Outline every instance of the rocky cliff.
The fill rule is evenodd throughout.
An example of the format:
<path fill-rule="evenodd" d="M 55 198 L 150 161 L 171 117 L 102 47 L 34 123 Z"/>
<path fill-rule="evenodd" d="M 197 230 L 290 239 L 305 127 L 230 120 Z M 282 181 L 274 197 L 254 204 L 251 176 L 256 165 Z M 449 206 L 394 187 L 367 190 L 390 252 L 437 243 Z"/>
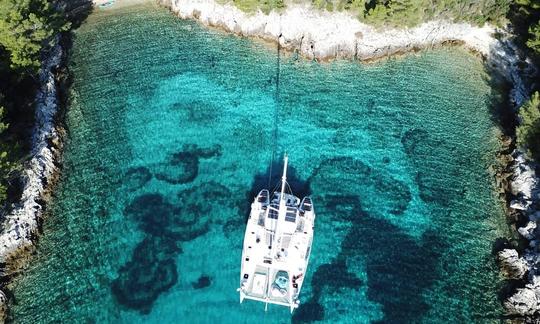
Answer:
<path fill-rule="evenodd" d="M 39 225 L 44 207 L 43 203 L 47 195 L 48 184 L 52 182 L 56 170 L 55 159 L 61 148 L 59 135 L 56 128 L 55 118 L 58 106 L 57 85 L 55 78 L 55 69 L 59 66 L 62 56 L 62 49 L 57 38 L 56 43 L 43 62 L 39 75 L 40 87 L 36 95 L 35 126 L 33 132 L 31 158 L 26 165 L 22 177 L 24 185 L 21 199 L 6 218 L 3 224 L 3 230 L 0 236 L 0 276 L 4 278 L 9 277 L 21 269 L 33 249 L 34 243 L 39 231 Z M 0 322 L 5 319 L 7 309 L 6 304 L 6 294 L 0 290 Z"/>

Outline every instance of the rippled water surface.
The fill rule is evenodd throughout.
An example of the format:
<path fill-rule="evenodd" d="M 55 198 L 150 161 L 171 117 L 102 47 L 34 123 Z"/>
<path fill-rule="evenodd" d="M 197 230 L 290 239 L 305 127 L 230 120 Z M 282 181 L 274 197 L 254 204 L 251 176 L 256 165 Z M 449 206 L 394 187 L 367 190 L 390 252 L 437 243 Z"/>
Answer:
<path fill-rule="evenodd" d="M 438 49 L 370 65 L 343 61 L 318 64 L 287 54 L 281 58 L 280 91 L 276 102 L 277 49 L 256 41 L 235 37 L 178 19 L 163 8 L 147 5 L 96 11 L 76 33 L 70 67 L 74 77 L 66 123 L 69 131 L 62 178 L 46 218 L 37 254 L 28 270 L 11 285 L 15 297 L 11 315 L 16 322 L 90 322 L 277 323 L 323 320 L 331 323 L 496 321 L 502 309 L 496 296 L 501 284 L 490 250 L 495 239 L 504 235 L 504 219 L 487 170 L 494 161 L 498 133 L 489 111 L 493 95 L 479 59 L 460 49 Z M 254 193 L 267 184 L 272 146 L 272 128 L 275 105 L 279 105 L 278 155 L 287 150 L 290 157 L 291 187 L 299 194 L 312 193 L 318 214 L 311 263 L 301 297 L 302 306 L 291 316 L 287 309 L 272 305 L 265 314 L 263 304 L 252 302 L 239 303 L 237 291 L 244 225 Z M 277 171 L 282 165 L 277 160 L 272 170 Z"/>

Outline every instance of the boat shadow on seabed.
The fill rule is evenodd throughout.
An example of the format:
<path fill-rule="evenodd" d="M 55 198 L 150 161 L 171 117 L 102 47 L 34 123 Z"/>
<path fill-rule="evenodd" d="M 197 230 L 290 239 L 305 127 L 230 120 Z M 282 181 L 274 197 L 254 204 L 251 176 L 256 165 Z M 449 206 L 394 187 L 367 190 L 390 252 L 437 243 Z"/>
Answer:
<path fill-rule="evenodd" d="M 272 165 L 268 167 L 264 173 L 259 173 L 254 176 L 250 190 L 246 192 L 245 198 L 239 207 L 239 211 L 243 216 L 243 226 L 247 222 L 250 212 L 250 207 L 253 200 L 262 189 L 266 189 L 270 190 L 275 189 L 279 189 L 281 178 L 280 172 L 283 167 L 283 160 L 277 160 L 272 163 Z M 307 179 L 301 179 L 294 165 L 289 164 L 287 174 L 287 182 L 290 186 L 293 192 L 299 197 L 303 197 L 311 195 L 311 191 L 309 178 Z"/>

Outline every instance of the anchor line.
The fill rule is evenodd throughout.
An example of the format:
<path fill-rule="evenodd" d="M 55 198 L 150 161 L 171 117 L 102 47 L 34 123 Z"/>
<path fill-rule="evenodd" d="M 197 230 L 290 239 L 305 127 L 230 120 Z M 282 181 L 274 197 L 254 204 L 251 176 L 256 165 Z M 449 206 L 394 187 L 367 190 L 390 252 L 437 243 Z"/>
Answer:
<path fill-rule="evenodd" d="M 277 40 L 277 55 L 276 76 L 275 99 L 274 121 L 273 125 L 272 142 L 272 149 L 270 165 L 270 170 L 268 180 L 268 188 L 271 184 L 272 174 L 272 170 L 274 162 L 277 149 L 278 131 L 278 126 L 279 108 L 280 104 L 279 95 L 280 70 L 280 56 L 281 52 L 280 39 L 282 35 L 280 33 Z M 281 21 L 281 15 L 280 18 Z"/>

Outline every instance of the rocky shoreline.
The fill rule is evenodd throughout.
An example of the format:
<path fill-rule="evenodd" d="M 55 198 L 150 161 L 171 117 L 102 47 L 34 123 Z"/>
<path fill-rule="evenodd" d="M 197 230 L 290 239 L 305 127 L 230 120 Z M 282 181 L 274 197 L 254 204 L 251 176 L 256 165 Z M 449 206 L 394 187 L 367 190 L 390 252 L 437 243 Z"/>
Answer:
<path fill-rule="evenodd" d="M 510 175 L 510 192 L 509 211 L 516 224 L 524 224 L 520 227 L 516 225 L 517 231 L 527 244 L 524 248 L 508 247 L 497 253 L 502 273 L 509 279 L 518 280 L 517 289 L 504 300 L 504 305 L 510 315 L 519 315 L 531 320 L 540 316 L 540 227 L 537 223 L 540 219 L 540 180 L 536 172 L 539 166 L 532 162 L 527 161 L 523 153 L 516 150 L 511 154 L 512 162 L 509 167 Z"/>
<path fill-rule="evenodd" d="M 459 24 L 442 21 L 431 21 L 410 29 L 388 29 L 380 30 L 362 23 L 350 14 L 339 12 L 321 12 L 302 5 L 292 5 L 282 12 L 271 12 L 267 14 L 260 12 L 249 14 L 241 11 L 230 4 L 222 4 L 212 0 L 160 0 L 181 18 L 197 20 L 205 26 L 216 27 L 241 36 L 254 37 L 278 43 L 285 49 L 296 52 L 309 59 L 323 60 L 342 58 L 367 61 L 450 43 L 458 43 L 482 56 L 493 77 L 501 77 L 511 86 L 508 96 L 512 119 L 516 119 L 516 111 L 528 99 L 529 83 L 537 72 L 532 62 L 522 54 L 512 41 L 512 36 L 510 32 L 488 26 L 478 27 L 463 23 Z M 505 248 L 497 254 L 502 273 L 507 279 L 521 280 L 523 286 L 510 294 L 503 303 L 509 316 L 522 316 L 526 318 L 540 315 L 540 225 L 540 180 L 535 171 L 538 167 L 534 162 L 529 161 L 519 149 L 511 149 L 516 145 L 511 137 L 505 136 L 505 148 L 499 157 L 503 164 L 495 176 L 502 197 L 506 200 L 508 217 L 519 234 L 528 241 L 528 247 L 519 253 L 516 248 Z M 525 221 L 526 225 L 521 227 L 515 225 Z"/>
<path fill-rule="evenodd" d="M 256 37 L 275 42 L 278 38 L 282 48 L 298 52 L 307 58 L 320 60 L 340 58 L 352 58 L 360 60 L 371 60 L 430 47 L 447 42 L 461 42 L 467 47 L 484 55 L 488 55 L 496 41 L 491 35 L 495 30 L 488 26 L 481 28 L 465 24 L 459 24 L 442 21 L 431 21 L 411 29 L 392 29 L 387 28 L 379 30 L 369 25 L 361 23 L 355 16 L 341 12 L 326 12 L 313 10 L 307 5 L 291 5 L 282 12 L 271 11 L 268 15 L 261 12 L 250 14 L 245 13 L 230 4 L 221 4 L 212 0 L 161 0 L 161 3 L 167 6 L 180 17 L 186 19 L 195 19 L 207 26 L 217 27 L 242 36 Z"/>
<path fill-rule="evenodd" d="M 33 131 L 31 151 L 31 158 L 27 163 L 22 175 L 22 181 L 24 186 L 21 198 L 4 220 L 0 237 L 0 276 L 4 283 L 22 268 L 30 256 L 40 229 L 41 218 L 45 207 L 44 203 L 49 195 L 50 184 L 54 182 L 57 168 L 56 162 L 61 151 L 62 147 L 60 136 L 56 123 L 56 115 L 58 108 L 58 86 L 55 71 L 60 66 L 63 54 L 63 50 L 60 44 L 60 35 L 55 38 L 55 44 L 47 54 L 42 63 L 42 67 L 39 73 L 39 81 L 40 85 L 36 97 L 35 124 Z M 4 321 L 7 315 L 7 298 L 3 286 L 0 291 L 0 322 Z"/>

